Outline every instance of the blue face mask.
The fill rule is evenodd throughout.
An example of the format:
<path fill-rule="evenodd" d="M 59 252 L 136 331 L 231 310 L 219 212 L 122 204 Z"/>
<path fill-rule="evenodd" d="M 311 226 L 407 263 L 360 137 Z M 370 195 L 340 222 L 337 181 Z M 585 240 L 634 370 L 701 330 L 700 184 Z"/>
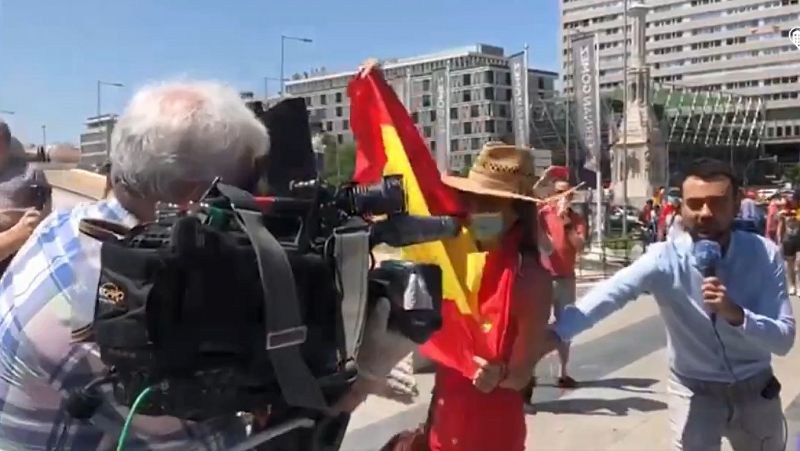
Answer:
<path fill-rule="evenodd" d="M 504 231 L 504 220 L 502 214 L 498 212 L 494 213 L 478 213 L 471 215 L 471 220 L 469 228 L 470 231 L 476 240 L 481 241 L 486 241 L 495 239 L 501 235 Z"/>

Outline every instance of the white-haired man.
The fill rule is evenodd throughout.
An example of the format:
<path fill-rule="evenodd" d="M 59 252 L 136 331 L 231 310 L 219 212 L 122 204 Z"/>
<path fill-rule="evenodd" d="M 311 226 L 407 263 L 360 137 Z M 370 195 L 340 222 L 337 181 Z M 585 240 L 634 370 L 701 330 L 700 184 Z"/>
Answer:
<path fill-rule="evenodd" d="M 157 201 L 182 202 L 197 199 L 217 175 L 227 182 L 245 188 L 254 185 L 254 161 L 269 152 L 268 132 L 232 89 L 211 82 L 184 82 L 147 87 L 136 94 L 114 129 L 110 154 L 110 196 L 103 200 L 53 214 L 43 221 L 11 263 L 0 284 L 0 449 L 4 451 L 21 450 L 113 450 L 128 410 L 111 402 L 104 402 L 89 423 L 68 420 L 65 409 L 68 391 L 82 387 L 105 372 L 94 345 L 71 342 L 71 332 L 85 327 L 93 321 L 99 270 L 100 242 L 79 235 L 78 226 L 82 218 L 98 218 L 131 226 L 152 219 Z M 245 426 L 237 417 L 220 418 L 200 424 L 167 417 L 135 416 L 125 450 L 227 450 L 244 438 Z M 385 333 L 389 306 L 384 304 L 368 321 L 365 341 L 371 343 L 358 365 L 368 374 L 384 377 L 395 363 L 410 350 L 408 344 Z M 362 378 L 333 410 L 351 411 L 370 393 L 384 389 L 381 384 Z"/>

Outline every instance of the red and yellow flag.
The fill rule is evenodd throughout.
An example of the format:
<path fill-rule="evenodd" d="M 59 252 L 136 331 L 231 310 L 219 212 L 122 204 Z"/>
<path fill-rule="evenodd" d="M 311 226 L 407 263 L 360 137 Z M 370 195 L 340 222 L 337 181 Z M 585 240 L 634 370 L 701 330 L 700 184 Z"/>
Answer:
<path fill-rule="evenodd" d="M 463 210 L 457 193 L 442 183 L 436 164 L 407 111 L 380 72 L 374 70 L 363 76 L 356 76 L 347 87 L 352 107 L 350 121 L 357 146 L 354 179 L 357 183 L 373 183 L 388 175 L 402 175 L 407 198 L 408 213 L 415 215 L 461 215 Z M 497 358 L 501 347 L 497 326 L 504 330 L 507 314 L 507 306 L 480 305 L 478 294 L 484 272 L 485 254 L 479 253 L 470 234 L 465 229 L 457 238 L 405 247 L 401 250 L 403 258 L 414 262 L 438 264 L 442 270 L 443 296 L 444 300 L 442 310 L 444 325 L 425 345 L 423 351 L 435 361 L 461 371 L 467 377 L 472 377 L 476 368 L 471 358 L 476 355 L 489 359 Z"/>

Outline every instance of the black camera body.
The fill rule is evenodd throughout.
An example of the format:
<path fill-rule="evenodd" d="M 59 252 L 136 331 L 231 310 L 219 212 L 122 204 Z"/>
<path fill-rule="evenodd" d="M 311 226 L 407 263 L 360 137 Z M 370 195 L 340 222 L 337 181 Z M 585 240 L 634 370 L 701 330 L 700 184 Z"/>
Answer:
<path fill-rule="evenodd" d="M 401 225 L 410 221 L 395 201 L 402 198 L 402 184 L 391 178 L 375 186 L 332 190 L 320 183 L 298 185 L 306 194 L 294 198 L 272 199 L 266 212 L 250 194 L 229 186 L 215 185 L 198 205 L 162 208 L 157 221 L 132 228 L 122 236 L 104 241 L 101 253 L 101 271 L 93 333 L 103 362 L 111 369 L 116 401 L 130 407 L 141 392 L 150 386 L 152 392 L 136 413 L 171 416 L 196 421 L 244 411 L 299 408 L 318 415 L 346 391 L 358 372 L 354 364 L 370 306 L 380 297 L 388 298 L 392 306 L 389 327 L 420 344 L 441 326 L 441 271 L 438 266 L 391 260 L 371 269 L 369 249 L 399 233 L 393 227 L 377 227 L 361 217 L 394 211 L 384 223 L 398 217 Z M 425 241 L 454 235 L 458 224 L 440 220 Z M 358 245 L 337 255 L 336 249 L 355 236 Z M 374 212 L 357 210 L 369 204 Z M 269 224 L 282 233 L 272 235 Z M 366 289 L 346 289 L 354 284 Z M 426 225 L 431 218 L 419 218 Z M 298 213 L 305 204 L 305 214 Z"/>

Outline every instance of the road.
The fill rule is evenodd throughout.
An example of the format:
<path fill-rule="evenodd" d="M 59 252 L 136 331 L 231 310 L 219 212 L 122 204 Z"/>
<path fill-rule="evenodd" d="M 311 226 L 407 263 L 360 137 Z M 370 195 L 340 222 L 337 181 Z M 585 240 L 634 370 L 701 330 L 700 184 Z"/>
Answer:
<path fill-rule="evenodd" d="M 538 387 L 526 421 L 528 428 L 527 449 L 537 451 L 654 451 L 670 449 L 670 440 L 665 381 L 667 373 L 666 336 L 654 300 L 648 296 L 643 296 L 576 339 L 574 344 L 571 369 L 574 377 L 581 382 L 582 389 L 563 391 L 552 386 L 557 376 L 557 361 L 551 355 L 537 367 Z M 364 407 L 355 413 L 342 450 L 347 451 L 376 451 L 396 432 L 415 427 L 425 419 L 429 396 L 422 396 L 414 405 L 404 406 L 394 402 L 370 397 Z M 794 450 L 800 433 L 800 377 L 800 347 L 796 347 L 787 357 L 774 359 L 774 368 L 783 385 L 782 399 L 789 428 L 789 450 Z M 429 394 L 433 376 L 424 374 L 418 377 L 421 393 Z M 794 297 L 795 311 L 800 302 Z"/>

